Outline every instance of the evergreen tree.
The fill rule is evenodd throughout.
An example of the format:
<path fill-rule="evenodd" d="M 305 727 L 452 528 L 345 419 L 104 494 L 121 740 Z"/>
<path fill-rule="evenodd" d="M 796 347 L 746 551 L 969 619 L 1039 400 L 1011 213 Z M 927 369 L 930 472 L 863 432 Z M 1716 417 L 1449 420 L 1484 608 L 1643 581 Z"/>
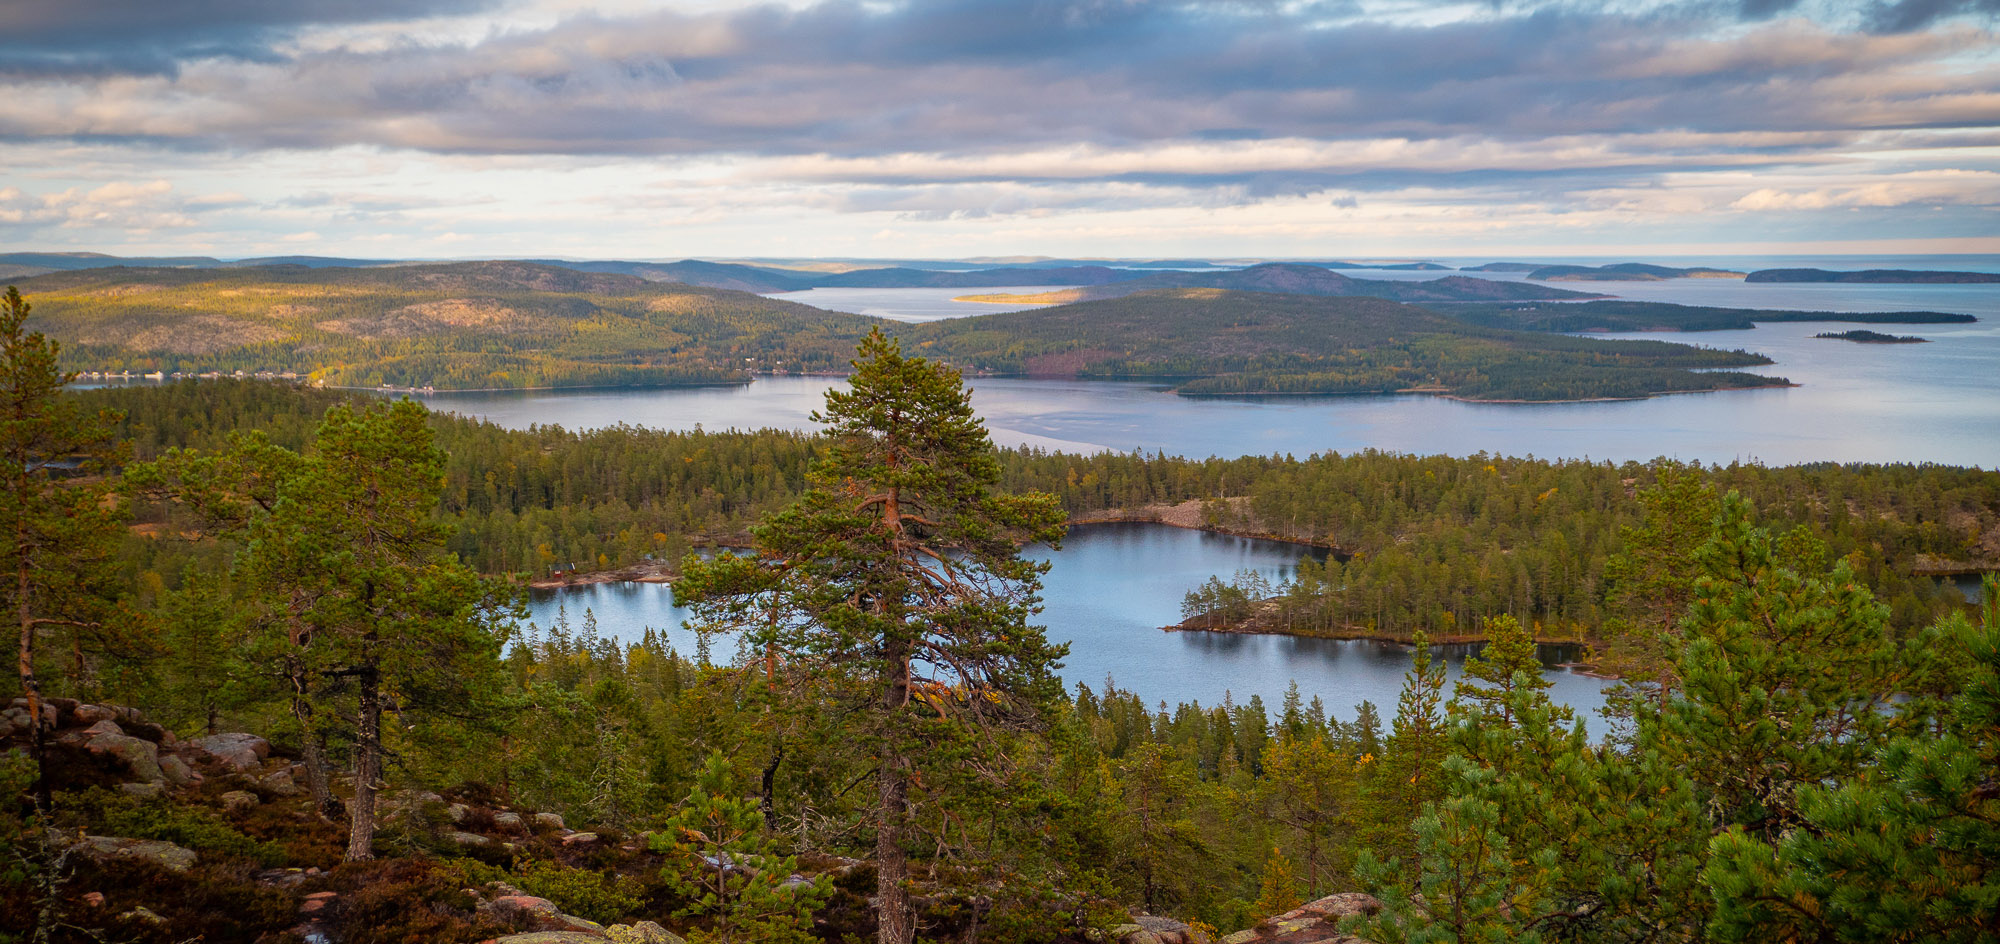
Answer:
<path fill-rule="evenodd" d="M 1986 578 L 1984 626 L 1976 629 L 1957 618 L 1947 623 L 1922 642 L 1962 657 L 1971 668 L 1969 681 L 1955 699 L 1938 732 L 1896 738 L 1882 750 L 1877 774 L 1834 786 L 1807 783 L 1798 791 L 1802 827 L 1788 832 L 1771 846 L 1740 828 L 1715 837 L 1703 878 L 1714 891 L 1716 910 L 1711 936 L 1722 941 L 1813 940 L 1849 942 L 1973 942 L 2000 939 L 2000 610 L 2000 580 Z"/>
<path fill-rule="evenodd" d="M 1511 726 L 1515 721 L 1512 708 L 1517 692 L 1541 693 L 1551 687 L 1537 655 L 1533 635 L 1510 614 L 1488 619 L 1485 624 L 1486 644 L 1478 655 L 1466 658 L 1460 679 L 1454 686 L 1452 711 L 1466 714 L 1481 723 Z"/>
<path fill-rule="evenodd" d="M 435 518 L 444 457 L 433 443 L 423 407 L 407 400 L 360 411 L 340 405 L 329 410 L 305 464 L 281 485 L 272 511 L 254 522 L 245 564 L 251 580 L 286 617 L 281 644 L 301 662 L 304 695 L 350 716 L 355 790 L 349 813 L 348 860 L 372 859 L 376 793 L 384 786 L 382 713 L 392 709 L 405 719 L 441 714 L 468 720 L 490 715 L 501 700 L 498 656 L 515 606 L 512 591 L 478 576 L 444 549 L 448 529 Z"/>
<path fill-rule="evenodd" d="M 955 738 L 954 729 L 1004 729 L 1037 723 L 1037 709 L 1062 691 L 1051 670 L 1063 653 L 1028 622 L 1046 566 L 1018 556 L 1021 543 L 1060 540 L 1064 515 L 1054 496 L 995 494 L 1001 468 L 956 370 L 902 354 L 897 344 L 876 331 L 862 342 L 848 392 L 832 391 L 814 420 L 828 425 L 829 446 L 810 474 L 811 490 L 798 502 L 754 529 L 756 557 L 725 555 L 709 561 L 690 559 L 674 591 L 710 621 L 746 627 L 757 651 L 771 648 L 801 672 L 852 678 L 868 694 L 852 734 L 876 753 L 878 797 L 875 812 L 878 928 L 882 944 L 909 944 L 916 930 L 909 902 L 906 842 L 913 776 L 929 745 Z"/>
<path fill-rule="evenodd" d="M 744 798 L 729 760 L 719 752 L 710 755 L 698 773 L 694 787 L 679 808 L 651 838 L 652 849 L 670 860 L 661 874 L 668 887 L 692 901 L 675 916 L 705 918 L 709 923 L 706 933 L 696 932 L 695 941 L 719 944 L 806 944 L 817 939 L 811 933 L 811 914 L 832 892 L 827 879 L 793 881 L 797 858 L 778 855 L 775 846 L 764 834 L 765 818 L 756 801 Z"/>
<path fill-rule="evenodd" d="M 108 411 L 90 413 L 62 390 L 76 375 L 59 369 L 59 345 L 24 327 L 32 307 L 10 286 L 0 300 L 0 535 L 1 599 L 17 637 L 17 677 L 28 706 L 30 750 L 38 766 L 36 793 L 43 802 L 49 800 L 45 738 L 50 710 L 43 700 L 43 680 L 52 661 L 41 644 L 54 636 L 69 642 L 61 656 L 70 688 L 88 693 L 95 685 L 92 657 L 119 644 L 107 622 L 110 569 L 125 515 L 123 504 L 111 500 L 111 486 L 101 477 L 121 455 L 112 438 L 119 415 Z"/>

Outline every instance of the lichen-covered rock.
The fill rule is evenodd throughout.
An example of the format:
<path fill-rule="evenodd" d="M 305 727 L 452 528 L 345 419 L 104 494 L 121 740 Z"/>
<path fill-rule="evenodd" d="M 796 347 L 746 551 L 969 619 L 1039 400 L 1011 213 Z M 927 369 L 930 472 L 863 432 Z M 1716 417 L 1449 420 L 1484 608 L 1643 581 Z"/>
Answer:
<path fill-rule="evenodd" d="M 499 812 L 494 815 L 493 820 L 496 827 L 508 830 L 517 830 L 523 828 L 523 819 L 518 813 L 510 812 Z"/>
<path fill-rule="evenodd" d="M 541 812 L 533 814 L 530 821 L 537 829 L 550 829 L 561 830 L 567 828 L 563 816 L 552 812 Z"/>
<path fill-rule="evenodd" d="M 569 929 L 587 932 L 604 936 L 606 930 L 604 926 L 590 920 L 576 916 L 558 913 L 554 918 Z"/>
<path fill-rule="evenodd" d="M 160 783 L 167 780 L 159 764 L 158 747 L 155 743 L 139 738 L 121 734 L 99 734 L 89 738 L 84 747 L 91 754 L 110 757 L 131 774 L 134 779 L 146 782 Z"/>
<path fill-rule="evenodd" d="M 1140 914 L 1133 916 L 1133 923 L 1157 937 L 1161 944 L 1213 944 L 1212 939 L 1206 934 L 1181 921 L 1161 916 Z"/>
<path fill-rule="evenodd" d="M 463 846 L 484 846 L 494 842 L 489 838 L 479 834 L 462 831 L 452 831 L 448 836 L 456 843 Z"/>
<path fill-rule="evenodd" d="M 187 744 L 218 762 L 240 772 L 256 769 L 269 754 L 270 744 L 263 738 L 252 734 L 237 732 L 211 735 L 190 740 Z"/>
<path fill-rule="evenodd" d="M 202 781 L 202 777 L 178 755 L 168 753 L 159 756 L 159 764 L 162 772 L 167 781 L 176 786 L 184 786 Z"/>
<path fill-rule="evenodd" d="M 286 767 L 277 770 L 259 779 L 258 784 L 260 788 L 278 796 L 293 796 L 299 794 L 301 790 L 296 781 L 290 768 Z"/>
<path fill-rule="evenodd" d="M 537 931 L 503 936 L 495 939 L 493 944 L 604 944 L 606 937 L 600 934 L 578 931 Z"/>
<path fill-rule="evenodd" d="M 568 847 L 592 844 L 599 841 L 599 835 L 593 832 L 577 832 L 561 837 L 562 846 Z"/>
<path fill-rule="evenodd" d="M 614 925 L 605 929 L 608 938 L 615 944 L 686 944 L 685 940 L 652 921 L 640 921 L 630 925 Z"/>
<path fill-rule="evenodd" d="M 556 917 L 561 914 L 560 909 L 552 902 L 546 899 L 525 895 L 507 895 L 496 898 L 490 905 L 496 913 L 506 917 L 537 916 Z"/>
<path fill-rule="evenodd" d="M 72 712 L 73 723 L 82 726 L 90 726 L 105 721 L 114 721 L 118 716 L 118 712 L 108 707 L 88 704 L 79 704 Z"/>
<path fill-rule="evenodd" d="M 85 854 L 98 859 L 127 859 L 151 862 L 173 871 L 185 872 L 196 864 L 198 857 L 194 851 L 163 841 L 113 837 L 85 836 L 77 847 Z"/>
<path fill-rule="evenodd" d="M 256 795 L 248 791 L 237 790 L 223 793 L 220 798 L 227 812 L 239 812 L 253 808 L 259 805 L 260 801 Z"/>

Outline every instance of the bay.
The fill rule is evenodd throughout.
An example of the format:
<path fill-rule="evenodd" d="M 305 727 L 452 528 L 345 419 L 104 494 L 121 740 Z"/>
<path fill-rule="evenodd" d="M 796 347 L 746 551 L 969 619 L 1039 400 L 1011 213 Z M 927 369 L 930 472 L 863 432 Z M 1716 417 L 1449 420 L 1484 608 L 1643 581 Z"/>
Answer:
<path fill-rule="evenodd" d="M 1288 577 L 1308 547 L 1149 524 L 1106 524 L 1075 527 L 1061 550 L 1032 546 L 1026 555 L 1053 563 L 1045 579 L 1042 623 L 1050 640 L 1072 646 L 1060 674 L 1071 688 L 1082 682 L 1101 692 L 1107 679 L 1154 705 L 1197 701 L 1212 707 L 1227 698 L 1244 705 L 1255 694 L 1274 715 L 1289 685 L 1296 682 L 1305 701 L 1319 696 L 1331 714 L 1349 720 L 1360 701 L 1368 700 L 1390 716 L 1411 658 L 1410 647 L 1389 643 L 1204 632 L 1164 632 L 1160 627 L 1179 622 L 1181 596 L 1211 577 L 1249 569 L 1277 582 Z M 663 632 L 674 649 L 688 656 L 697 652 L 698 636 L 681 625 L 687 611 L 675 606 L 670 589 L 661 583 L 611 583 L 537 592 L 531 604 L 531 622 L 546 629 L 563 609 L 572 628 L 580 627 L 588 610 L 603 636 L 628 641 L 638 639 L 648 626 Z M 1553 664 L 1574 656 L 1562 646 L 1542 648 L 1554 698 L 1591 717 L 1603 703 L 1603 682 Z M 1454 680 L 1472 646 L 1438 646 Z M 721 663 L 736 656 L 733 636 L 711 640 L 711 658 Z"/>

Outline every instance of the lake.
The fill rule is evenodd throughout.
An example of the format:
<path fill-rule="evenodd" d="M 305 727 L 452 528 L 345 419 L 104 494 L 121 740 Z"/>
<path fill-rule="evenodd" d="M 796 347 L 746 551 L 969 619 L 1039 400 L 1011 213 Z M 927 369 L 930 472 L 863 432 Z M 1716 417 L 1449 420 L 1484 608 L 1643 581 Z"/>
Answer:
<path fill-rule="evenodd" d="M 1549 404 L 1476 404 L 1420 395 L 1187 398 L 1149 383 L 970 378 L 974 403 L 997 444 L 1083 453 L 1138 450 L 1200 457 L 1384 450 L 1411 454 L 1491 454 L 1642 462 L 1660 456 L 1707 463 L 1754 462 L 1777 465 L 1817 461 L 1928 462 L 2000 468 L 2000 310 L 1971 325 L 1887 326 L 1884 330 L 1930 338 L 1927 344 L 1867 345 L 1812 337 L 1831 328 L 1825 323 L 1767 324 L 1751 330 L 1672 335 L 1673 340 L 1763 352 L 1778 363 L 1761 371 L 1793 379 L 1800 387 L 1674 395 L 1646 400 Z M 430 405 L 521 429 L 534 424 L 587 428 L 623 423 L 671 429 L 805 428 L 834 378 L 787 376 L 731 387 L 433 395 Z"/>
<path fill-rule="evenodd" d="M 1071 688 L 1082 682 L 1100 691 L 1107 679 L 1157 705 L 1196 701 L 1216 705 L 1227 695 L 1240 705 L 1256 694 L 1274 714 L 1288 686 L 1296 680 L 1304 699 L 1320 696 L 1331 714 L 1349 720 L 1360 701 L 1372 701 L 1386 718 L 1391 716 L 1411 655 L 1408 647 L 1383 643 L 1198 632 L 1163 632 L 1160 627 L 1179 622 L 1181 597 L 1212 576 L 1252 569 L 1275 581 L 1288 577 L 1307 548 L 1286 543 L 1235 537 L 1153 524 L 1107 524 L 1076 527 L 1060 551 L 1031 546 L 1027 555 L 1053 563 L 1045 579 L 1043 623 L 1051 640 L 1072 645 L 1061 674 Z M 686 612 L 674 606 L 669 588 L 663 584 L 616 583 L 538 592 L 531 603 L 531 620 L 542 628 L 553 624 L 559 607 L 566 608 L 572 626 L 580 625 L 586 608 L 595 616 L 601 635 L 634 640 L 647 626 L 665 630 L 673 646 L 685 655 L 696 652 L 697 636 L 679 625 Z M 1554 666 L 1548 669 L 1554 698 L 1592 715 L 1603 704 L 1602 681 Z M 1470 646 L 1440 647 L 1454 679 Z M 712 659 L 725 662 L 735 655 L 733 639 L 712 642 Z M 1544 657 L 1553 664 L 1567 654 L 1547 646 Z"/>

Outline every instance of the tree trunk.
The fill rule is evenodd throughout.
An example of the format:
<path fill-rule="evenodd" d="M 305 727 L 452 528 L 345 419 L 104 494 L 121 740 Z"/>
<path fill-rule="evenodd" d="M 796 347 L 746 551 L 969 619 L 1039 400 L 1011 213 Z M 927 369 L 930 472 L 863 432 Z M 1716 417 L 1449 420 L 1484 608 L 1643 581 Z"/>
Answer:
<path fill-rule="evenodd" d="M 902 824 L 908 808 L 908 784 L 901 760 L 894 751 L 885 749 L 880 772 L 879 817 L 876 848 L 878 867 L 877 898 L 878 944 L 910 944 L 914 939 L 915 927 L 907 890 L 908 864 L 901 842 Z"/>
<path fill-rule="evenodd" d="M 381 773 L 380 715 L 379 673 L 372 667 L 367 667 L 359 676 L 359 711 L 355 745 L 355 780 L 354 799 L 349 809 L 350 817 L 349 841 L 346 856 L 346 861 L 363 861 L 374 859 L 372 844 L 375 831 L 375 801 Z"/>
<path fill-rule="evenodd" d="M 45 727 L 43 723 L 43 704 L 35 671 L 33 649 L 35 624 L 29 600 L 30 569 L 24 545 L 16 551 L 22 556 L 17 568 L 16 604 L 19 630 L 18 672 L 29 718 L 31 751 L 36 765 L 36 779 L 33 792 L 37 801 L 46 809 L 51 804 L 51 789 L 48 776 Z"/>
<path fill-rule="evenodd" d="M 314 725 L 312 708 L 306 696 L 305 674 L 301 661 L 295 658 L 287 658 L 287 677 L 291 684 L 291 711 L 301 730 L 301 754 L 306 773 L 308 791 L 315 811 L 324 819 L 333 820 L 342 814 L 341 805 L 332 792 L 323 741 Z"/>

